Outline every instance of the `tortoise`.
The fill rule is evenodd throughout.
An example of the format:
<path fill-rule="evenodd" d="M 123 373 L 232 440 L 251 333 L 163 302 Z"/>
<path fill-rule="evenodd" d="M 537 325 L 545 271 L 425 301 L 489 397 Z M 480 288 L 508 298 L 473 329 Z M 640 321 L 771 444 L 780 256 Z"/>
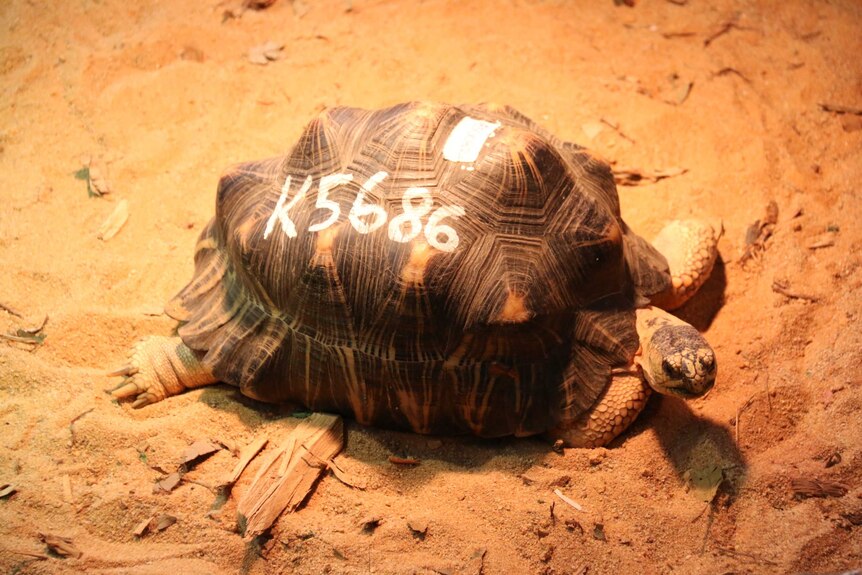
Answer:
<path fill-rule="evenodd" d="M 708 277 L 716 257 L 717 233 L 703 220 L 682 220 L 669 223 L 652 245 L 634 233 L 621 219 L 618 195 L 609 165 L 580 146 L 557 138 L 511 107 L 413 102 L 377 110 L 337 107 L 325 110 L 311 121 L 287 156 L 241 164 L 227 171 L 219 180 L 215 215 L 196 241 L 194 278 L 166 306 L 167 314 L 180 322 L 176 337 L 148 337 L 133 347 L 128 365 L 110 374 L 124 376 L 112 396 L 133 399 L 135 409 L 186 390 L 221 381 L 238 387 L 243 395 L 265 402 L 292 402 L 310 409 L 349 415 L 361 424 L 411 430 L 423 434 L 472 434 L 489 437 L 543 434 L 572 446 L 606 445 L 634 420 L 652 390 L 685 398 L 700 397 L 714 385 L 716 366 L 714 351 L 696 329 L 664 311 L 682 305 Z"/>

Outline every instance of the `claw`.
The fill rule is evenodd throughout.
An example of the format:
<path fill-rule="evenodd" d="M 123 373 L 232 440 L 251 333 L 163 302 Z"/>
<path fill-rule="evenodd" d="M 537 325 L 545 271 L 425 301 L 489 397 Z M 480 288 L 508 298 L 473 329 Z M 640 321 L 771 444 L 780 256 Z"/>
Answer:
<path fill-rule="evenodd" d="M 121 399 L 129 397 L 136 394 L 139 390 L 138 385 L 133 382 L 127 382 L 122 382 L 116 387 L 111 391 L 111 395 L 117 399 Z"/>
<path fill-rule="evenodd" d="M 131 376 L 137 374 L 139 370 L 137 367 L 130 365 L 126 365 L 114 371 L 105 374 L 109 377 L 118 376 Z"/>
<path fill-rule="evenodd" d="M 139 395 L 135 401 L 131 405 L 133 409 L 137 409 L 153 403 L 156 403 L 158 400 L 153 394 L 149 393 L 144 393 Z"/>

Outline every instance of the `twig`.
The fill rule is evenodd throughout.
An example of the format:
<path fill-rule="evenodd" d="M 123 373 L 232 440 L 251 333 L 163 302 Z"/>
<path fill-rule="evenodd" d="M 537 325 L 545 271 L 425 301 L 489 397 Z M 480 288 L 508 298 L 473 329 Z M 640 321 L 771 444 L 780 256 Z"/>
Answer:
<path fill-rule="evenodd" d="M 554 494 L 558 496 L 561 500 L 569 505 L 575 509 L 579 511 L 583 511 L 583 507 L 578 503 L 565 495 L 558 489 L 554 489 Z"/>
<path fill-rule="evenodd" d="M 770 565 L 777 565 L 777 563 L 754 554 L 735 550 L 736 549 L 732 549 L 721 547 L 715 547 L 716 551 L 720 554 L 733 557 L 740 557 L 747 558 L 752 560 Z"/>
<path fill-rule="evenodd" d="M 740 407 L 736 410 L 735 427 L 734 433 L 735 437 L 735 442 L 738 446 L 739 442 L 739 422 L 741 414 L 750 406 L 757 395 L 757 393 L 755 393 Z"/>
<path fill-rule="evenodd" d="M 83 412 L 76 416 L 70 421 L 69 425 L 69 429 L 71 438 L 70 440 L 72 445 L 76 442 L 74 426 L 77 421 L 94 410 L 96 408 L 92 407 L 91 408 Z"/>
<path fill-rule="evenodd" d="M 31 338 L 22 337 L 9 334 L 0 333 L 0 337 L 1 337 L 10 341 L 34 345 L 38 345 L 38 343 Z"/>
<path fill-rule="evenodd" d="M 734 68 L 730 67 L 726 67 L 721 69 L 717 72 L 713 74 L 713 77 L 723 76 L 733 74 L 737 76 L 746 82 L 746 83 L 751 84 L 751 80 L 741 72 Z"/>
<path fill-rule="evenodd" d="M 815 303 L 820 301 L 819 297 L 803 293 L 790 290 L 789 286 L 778 281 L 773 281 L 772 286 L 772 290 L 777 293 L 781 294 L 792 299 L 801 299 Z"/>
<path fill-rule="evenodd" d="M 613 122 L 603 117 L 600 118 L 600 122 L 612 128 L 616 132 L 623 138 L 633 144 L 635 144 L 635 141 L 621 130 L 618 123 Z"/>
<path fill-rule="evenodd" d="M 739 29 L 735 19 L 724 23 L 725 24 L 719 30 L 708 37 L 704 41 L 704 47 L 707 47 L 715 40 L 731 31 L 733 28 Z"/>
<path fill-rule="evenodd" d="M 23 319 L 23 318 L 22 314 L 17 311 L 13 308 L 1 302 L 0 303 L 0 310 L 6 311 L 8 313 L 15 316 Z"/>
<path fill-rule="evenodd" d="M 837 104 L 826 103 L 820 102 L 822 103 L 818 103 L 819 107 L 824 111 L 839 114 L 843 114 L 862 115 L 862 108 L 858 108 Z"/>
<path fill-rule="evenodd" d="M 44 553 L 34 552 L 23 550 L 9 549 L 5 549 L 10 553 L 21 555 L 34 558 L 40 560 L 46 560 L 50 557 Z"/>

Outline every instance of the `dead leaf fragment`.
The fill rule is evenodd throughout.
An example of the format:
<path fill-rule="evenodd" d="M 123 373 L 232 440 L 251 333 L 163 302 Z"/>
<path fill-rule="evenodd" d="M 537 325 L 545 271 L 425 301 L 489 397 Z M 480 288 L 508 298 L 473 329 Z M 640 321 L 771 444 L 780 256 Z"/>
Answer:
<path fill-rule="evenodd" d="M 102 240 L 107 241 L 114 237 L 120 230 L 126 222 L 129 216 L 127 200 L 123 199 L 117 205 L 109 217 L 101 225 L 97 234 L 97 238 Z"/>
<path fill-rule="evenodd" d="M 687 473 L 689 480 L 691 492 L 697 496 L 701 501 L 708 504 L 713 501 L 724 478 L 722 469 L 716 465 L 711 467 L 691 470 Z"/>
<path fill-rule="evenodd" d="M 269 41 L 261 45 L 251 48 L 248 53 L 247 58 L 250 62 L 259 65 L 267 65 L 270 61 L 274 61 L 280 59 L 285 45 L 273 41 Z"/>
<path fill-rule="evenodd" d="M 605 542 L 608 541 L 604 530 L 604 525 L 601 523 L 594 523 L 593 535 L 594 539 Z"/>
<path fill-rule="evenodd" d="M 0 486 L 0 498 L 4 498 L 9 496 L 15 493 L 17 489 L 16 485 L 11 483 L 2 483 Z"/>
<path fill-rule="evenodd" d="M 71 538 L 64 537 L 50 534 L 44 534 L 40 533 L 39 536 L 42 542 L 46 544 L 51 552 L 63 557 L 80 558 L 82 554 L 82 552 L 76 548 Z"/>

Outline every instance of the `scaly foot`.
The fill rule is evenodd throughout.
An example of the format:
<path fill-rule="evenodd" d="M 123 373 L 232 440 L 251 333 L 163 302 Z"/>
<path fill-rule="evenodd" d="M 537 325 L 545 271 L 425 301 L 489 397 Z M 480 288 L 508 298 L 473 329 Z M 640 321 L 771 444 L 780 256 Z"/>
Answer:
<path fill-rule="evenodd" d="M 717 246 L 718 241 L 723 232 L 722 227 L 717 231 L 708 223 L 698 220 L 678 220 L 667 224 L 653 241 L 653 245 L 668 261 L 673 285 L 669 289 L 653 297 L 652 304 L 666 310 L 673 310 L 683 305 L 701 286 L 707 279 L 713 268 L 718 255 Z"/>
<path fill-rule="evenodd" d="M 140 341 L 133 346 L 127 365 L 108 374 L 110 376 L 122 376 L 126 378 L 110 393 L 117 399 L 136 397 L 131 407 L 139 408 L 162 400 L 169 396 L 177 394 L 188 388 L 193 388 L 215 383 L 216 379 L 203 365 L 195 352 L 183 343 L 179 337 L 150 336 Z"/>

